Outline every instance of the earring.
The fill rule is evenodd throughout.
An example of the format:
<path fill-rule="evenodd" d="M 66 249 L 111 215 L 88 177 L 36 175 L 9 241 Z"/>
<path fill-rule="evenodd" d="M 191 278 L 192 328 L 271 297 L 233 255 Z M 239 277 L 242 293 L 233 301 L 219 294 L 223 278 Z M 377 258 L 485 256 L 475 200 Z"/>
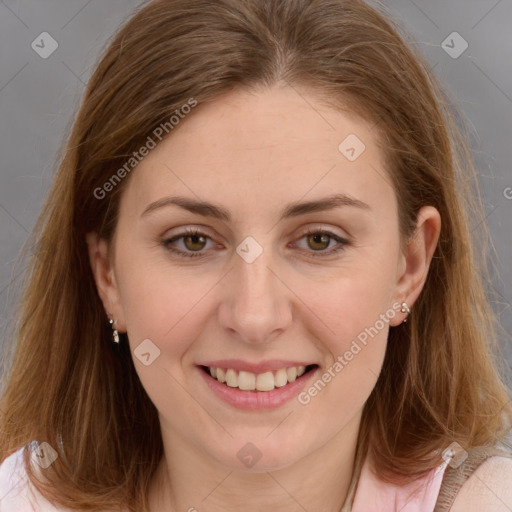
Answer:
<path fill-rule="evenodd" d="M 114 326 L 117 322 L 117 320 L 114 321 L 111 317 L 109 321 L 113 329 L 113 334 L 112 332 L 113 340 L 114 342 L 118 344 L 119 344 L 120 340 L 119 338 L 119 334 L 118 330 L 114 328 Z"/>
<path fill-rule="evenodd" d="M 401 310 L 399 310 L 403 313 L 409 314 L 410 313 L 410 309 L 407 304 L 406 302 L 402 302 L 401 306 Z M 407 317 L 403 320 L 402 324 L 403 323 L 407 322 Z"/>

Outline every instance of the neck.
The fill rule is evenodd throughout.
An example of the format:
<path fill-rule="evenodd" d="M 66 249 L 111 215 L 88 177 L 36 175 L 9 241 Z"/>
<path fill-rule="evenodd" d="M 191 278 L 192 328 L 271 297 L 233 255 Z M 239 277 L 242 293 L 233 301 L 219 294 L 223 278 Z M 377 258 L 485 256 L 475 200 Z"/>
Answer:
<path fill-rule="evenodd" d="M 340 512 L 346 500 L 352 479 L 355 459 L 357 438 L 360 422 L 360 414 L 339 432 L 335 433 L 328 442 L 318 447 L 286 467 L 271 468 L 243 471 L 220 463 L 177 434 L 162 427 L 165 453 L 154 476 L 149 496 L 151 512 L 232 512 L 242 510 L 253 512 L 270 509 L 276 512 L 302 512 L 306 510 L 321 510 L 325 512 Z"/>

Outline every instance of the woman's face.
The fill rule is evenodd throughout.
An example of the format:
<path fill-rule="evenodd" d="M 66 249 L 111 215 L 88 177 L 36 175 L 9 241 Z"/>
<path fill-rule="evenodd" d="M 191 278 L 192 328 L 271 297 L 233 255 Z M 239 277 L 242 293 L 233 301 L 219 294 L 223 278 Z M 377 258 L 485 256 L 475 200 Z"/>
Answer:
<path fill-rule="evenodd" d="M 389 327 L 399 325 L 405 317 L 397 305 L 407 299 L 410 307 L 419 293 L 427 259 L 420 239 L 410 258 L 399 250 L 397 199 L 383 166 L 383 156 L 370 125 L 350 115 L 323 106 L 310 90 L 278 86 L 258 93 L 236 90 L 209 104 L 196 107 L 178 127 L 143 159 L 131 176 L 121 202 L 109 283 L 99 286 L 106 309 L 112 311 L 120 331 L 126 331 L 140 380 L 159 412 L 166 447 L 188 446 L 221 463 L 234 468 L 281 469 L 346 435 L 351 440 L 358 428 L 362 408 L 377 380 L 383 362 Z M 222 383 L 207 372 L 211 366 L 217 374 Z"/>

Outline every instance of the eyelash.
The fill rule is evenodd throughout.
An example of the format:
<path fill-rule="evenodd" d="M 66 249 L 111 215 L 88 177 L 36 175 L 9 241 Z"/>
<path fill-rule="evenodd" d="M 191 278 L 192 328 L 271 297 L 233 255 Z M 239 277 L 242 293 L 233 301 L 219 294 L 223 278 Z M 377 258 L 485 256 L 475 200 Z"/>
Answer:
<path fill-rule="evenodd" d="M 170 244 L 182 238 L 189 236 L 199 236 L 211 239 L 209 236 L 195 228 L 189 228 L 184 231 L 171 238 L 163 240 L 162 244 L 167 250 L 184 258 L 190 258 L 205 257 L 205 253 L 200 251 L 194 252 L 189 252 L 176 249 L 170 246 Z M 315 234 L 328 236 L 340 244 L 336 247 L 328 251 L 312 251 L 310 255 L 313 258 L 333 256 L 332 255 L 344 250 L 351 243 L 346 239 L 341 237 L 329 231 L 320 229 L 308 229 L 299 239 Z"/>

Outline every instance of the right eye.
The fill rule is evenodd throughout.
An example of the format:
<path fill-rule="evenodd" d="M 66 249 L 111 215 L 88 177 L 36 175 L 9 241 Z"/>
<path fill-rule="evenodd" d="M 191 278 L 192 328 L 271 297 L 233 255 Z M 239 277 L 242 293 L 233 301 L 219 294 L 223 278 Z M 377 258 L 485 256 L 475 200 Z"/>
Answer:
<path fill-rule="evenodd" d="M 196 228 L 189 229 L 177 234 L 171 238 L 166 239 L 162 241 L 162 244 L 165 248 L 181 257 L 187 258 L 198 257 L 203 257 L 207 255 L 202 250 L 210 238 Z M 171 246 L 177 241 L 183 239 L 183 242 L 185 249 L 177 249 Z"/>

